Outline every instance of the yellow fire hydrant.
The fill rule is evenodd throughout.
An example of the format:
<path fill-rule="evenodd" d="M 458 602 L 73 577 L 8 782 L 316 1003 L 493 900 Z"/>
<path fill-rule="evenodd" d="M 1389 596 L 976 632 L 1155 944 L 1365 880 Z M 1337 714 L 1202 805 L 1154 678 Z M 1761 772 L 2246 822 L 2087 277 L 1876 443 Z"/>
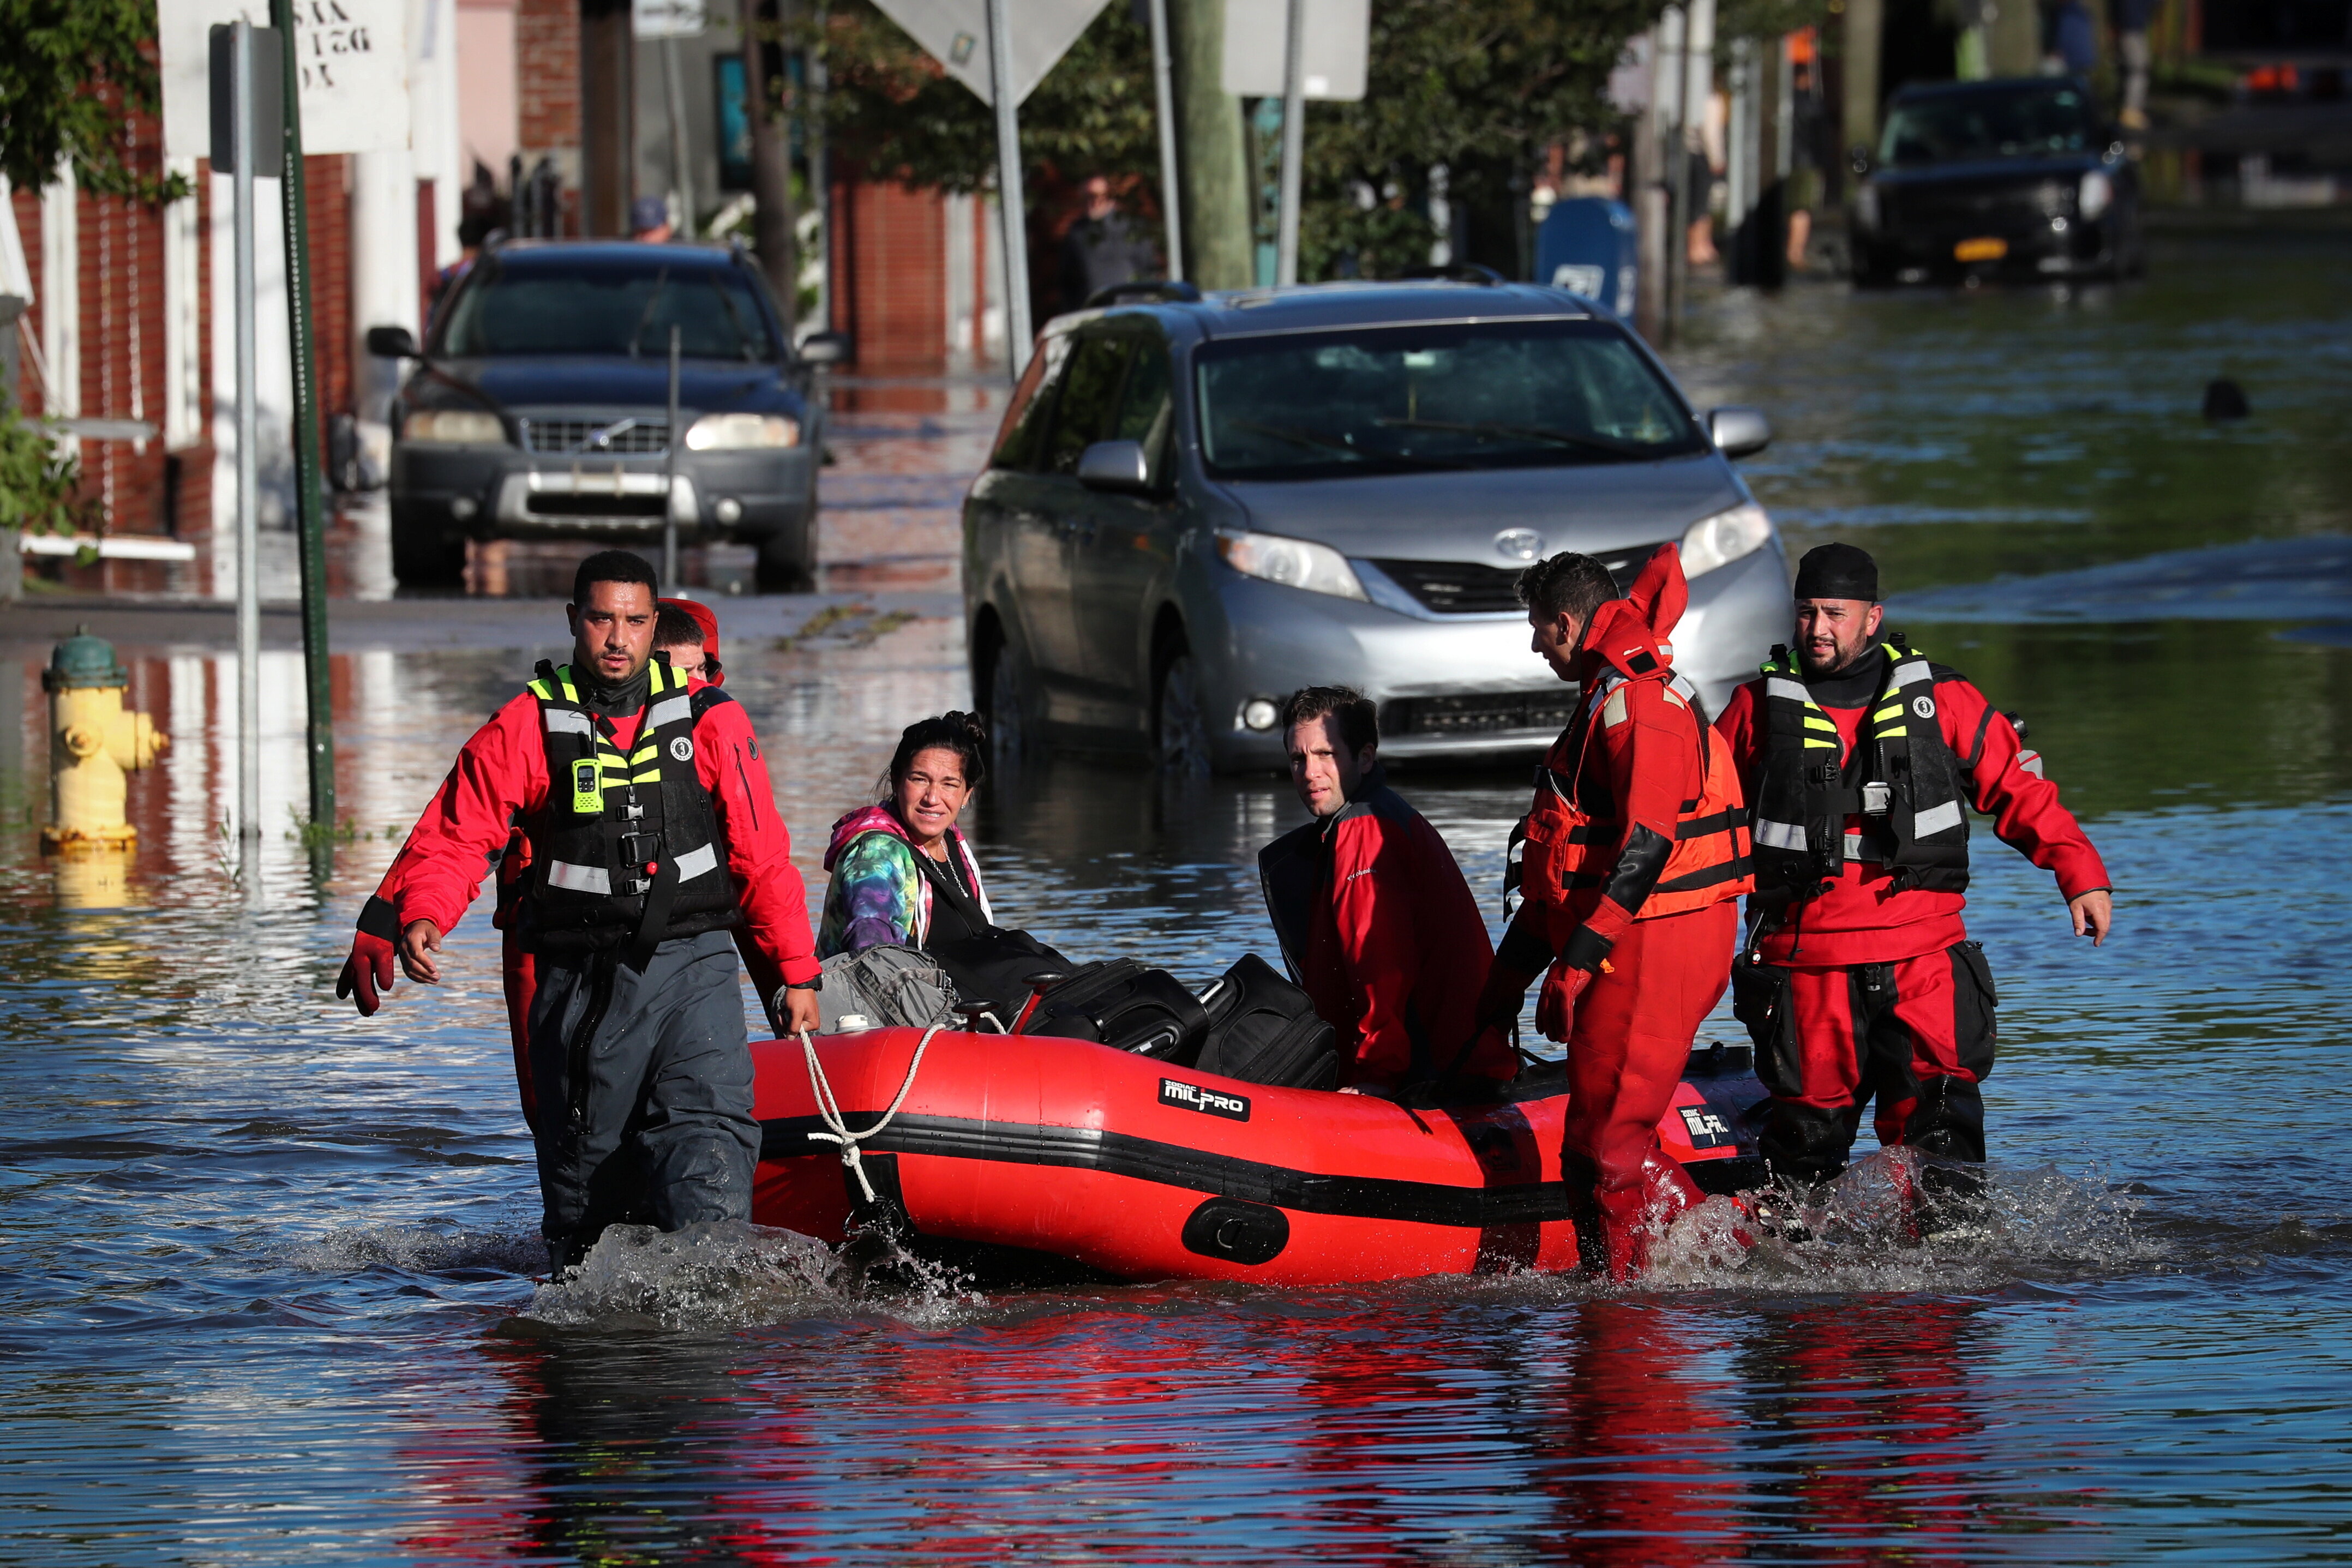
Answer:
<path fill-rule="evenodd" d="M 57 646 L 42 679 L 50 705 L 52 821 L 44 830 L 44 840 L 52 846 L 128 845 L 136 840 L 136 830 L 125 818 L 127 773 L 147 769 L 170 742 L 144 712 L 124 710 L 123 699 L 129 678 L 110 642 L 89 634 L 86 625 Z"/>

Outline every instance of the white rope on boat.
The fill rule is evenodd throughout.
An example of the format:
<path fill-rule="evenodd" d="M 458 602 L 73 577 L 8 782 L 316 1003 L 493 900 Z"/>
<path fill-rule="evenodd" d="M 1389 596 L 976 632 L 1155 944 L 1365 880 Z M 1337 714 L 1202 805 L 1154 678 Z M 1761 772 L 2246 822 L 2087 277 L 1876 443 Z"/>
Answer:
<path fill-rule="evenodd" d="M 883 1131 L 907 1100 L 929 1044 L 947 1025 L 935 1024 L 927 1029 L 910 1060 L 904 1082 L 887 1109 L 872 1127 L 855 1134 L 848 1131 L 835 1095 L 824 1074 L 808 1030 L 803 1029 L 799 1034 L 820 1119 L 830 1131 L 809 1133 L 811 1140 L 835 1143 L 842 1148 L 842 1162 L 856 1177 L 866 1202 L 876 1202 L 877 1197 L 863 1169 L 859 1144 Z"/>

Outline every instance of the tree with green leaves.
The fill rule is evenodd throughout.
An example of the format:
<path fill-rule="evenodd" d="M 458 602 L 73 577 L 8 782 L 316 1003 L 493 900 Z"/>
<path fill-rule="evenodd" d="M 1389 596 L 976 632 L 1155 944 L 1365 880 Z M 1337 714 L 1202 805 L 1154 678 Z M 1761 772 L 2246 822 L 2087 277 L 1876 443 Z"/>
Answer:
<path fill-rule="evenodd" d="M 1380 0 L 1372 8 L 1368 93 L 1360 102 L 1308 105 L 1301 277 L 1393 276 L 1425 260 L 1436 234 L 1427 215 L 1432 167 L 1446 166 L 1449 198 L 1469 208 L 1470 259 L 1517 270 L 1515 205 L 1523 212 L 1538 161 L 1551 143 L 1614 132 L 1622 117 L 1606 100 L 1606 84 L 1631 38 L 1653 24 L 1664 0 Z M 832 85 L 827 111 L 832 144 L 875 176 L 966 192 L 982 186 L 994 164 L 991 111 L 869 4 L 856 0 L 835 12 L 823 44 Z M 1097 172 L 1157 191 L 1157 149 L 1149 39 L 1126 4 L 1109 5 L 1022 108 L 1024 166 L 1045 172 L 1044 192 Z"/>
<path fill-rule="evenodd" d="M 0 170 L 16 188 L 37 188 L 53 179 L 60 163 L 70 163 L 80 188 L 95 193 L 152 201 L 184 193 L 181 182 L 142 171 L 131 156 L 126 129 L 132 114 L 153 115 L 160 106 L 160 87 L 153 52 L 157 27 L 154 0 L 0 0 L 0 36 L 10 40 L 0 55 Z"/>

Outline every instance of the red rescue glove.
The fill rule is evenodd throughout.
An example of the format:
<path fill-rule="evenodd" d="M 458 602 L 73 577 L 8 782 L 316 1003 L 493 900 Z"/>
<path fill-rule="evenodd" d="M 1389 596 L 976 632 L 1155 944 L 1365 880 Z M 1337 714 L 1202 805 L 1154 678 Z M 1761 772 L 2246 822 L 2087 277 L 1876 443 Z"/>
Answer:
<path fill-rule="evenodd" d="M 362 1017 L 370 1017 L 382 1006 L 382 994 L 391 990 L 394 976 L 394 943 L 365 932 L 356 933 L 352 951 L 337 981 L 335 993 L 338 999 L 351 998 Z"/>
<path fill-rule="evenodd" d="M 1563 965 L 1556 966 L 1548 977 L 1538 1000 L 1537 1025 L 1546 1038 L 1560 1043 L 1569 1040 L 1576 1001 L 1595 977 L 1591 970 Z"/>

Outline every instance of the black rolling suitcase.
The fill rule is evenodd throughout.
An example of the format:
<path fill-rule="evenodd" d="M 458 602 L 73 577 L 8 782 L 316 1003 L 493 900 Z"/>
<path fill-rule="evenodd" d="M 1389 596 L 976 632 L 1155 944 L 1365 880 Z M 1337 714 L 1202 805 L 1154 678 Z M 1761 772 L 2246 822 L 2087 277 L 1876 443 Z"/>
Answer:
<path fill-rule="evenodd" d="M 1271 1086 L 1326 1090 L 1335 1087 L 1339 1068 L 1335 1030 L 1316 1013 L 1308 995 L 1253 953 L 1238 960 L 1202 998 L 1209 1020 L 1206 1038 L 1193 1063 L 1199 1071 Z"/>
<path fill-rule="evenodd" d="M 1178 1065 L 1190 1066 L 1209 1028 L 1209 1017 L 1199 999 L 1171 974 L 1128 958 L 1081 966 L 1044 994 L 1022 1032 L 1036 1035 L 1088 1040 Z"/>

